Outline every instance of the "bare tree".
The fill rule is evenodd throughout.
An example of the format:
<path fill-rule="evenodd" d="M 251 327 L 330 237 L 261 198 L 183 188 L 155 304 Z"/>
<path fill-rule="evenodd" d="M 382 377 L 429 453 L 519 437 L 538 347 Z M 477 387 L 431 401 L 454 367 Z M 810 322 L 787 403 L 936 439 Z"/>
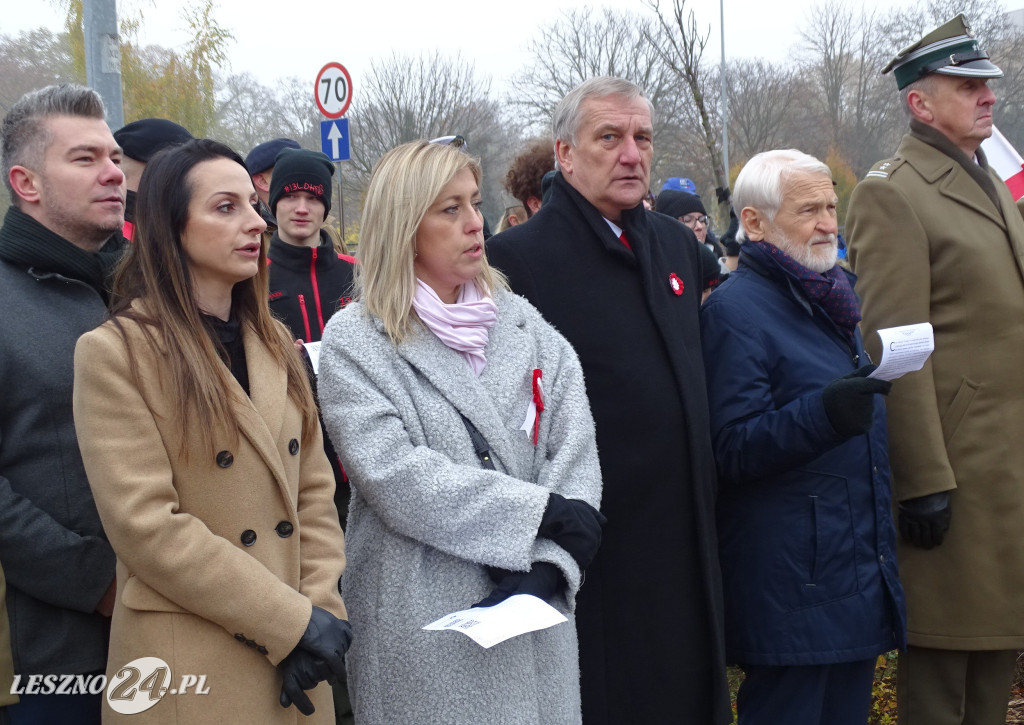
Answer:
<path fill-rule="evenodd" d="M 76 80 L 71 54 L 63 37 L 43 28 L 21 32 L 16 36 L 0 35 L 0 115 L 4 114 L 25 93 L 51 84 Z"/>
<path fill-rule="evenodd" d="M 481 158 L 485 174 L 481 189 L 485 202 L 485 213 L 495 220 L 500 213 L 502 198 L 498 178 L 504 173 L 508 150 L 516 145 L 508 137 L 500 106 L 490 95 L 490 79 L 478 76 L 470 63 L 457 56 L 447 57 L 435 52 L 414 57 L 393 55 L 386 59 L 374 61 L 360 93 L 350 111 L 351 163 L 346 166 L 346 184 L 352 198 L 358 198 L 365 187 L 374 164 L 388 150 L 404 142 L 450 135 L 461 135 L 467 140 L 470 153 Z"/>
<path fill-rule="evenodd" d="M 687 89 L 689 97 L 683 107 L 689 109 L 690 128 L 699 139 L 705 153 L 704 166 L 710 171 L 716 187 L 723 188 L 728 186 L 727 170 L 723 168 L 721 149 L 720 114 L 716 114 L 714 105 L 709 103 L 708 96 L 718 93 L 710 80 L 709 70 L 701 63 L 711 29 L 701 34 L 693 11 L 686 13 L 685 0 L 671 0 L 671 6 L 663 14 L 660 0 L 643 0 L 657 16 L 656 28 L 645 28 L 644 38 L 656 49 L 661 61 Z M 721 201 L 718 216 L 722 220 L 728 217 L 728 201 Z"/>
<path fill-rule="evenodd" d="M 840 146 L 845 112 L 845 93 L 855 62 L 851 47 L 856 44 L 856 33 L 853 14 L 843 0 L 828 0 L 810 7 L 808 14 L 808 24 L 799 32 L 808 55 L 807 70 L 816 83 L 816 91 L 811 97 L 812 102 L 822 107 L 823 115 L 829 132 L 828 146 Z"/>
<path fill-rule="evenodd" d="M 800 145 L 802 131 L 797 127 L 799 107 L 803 100 L 799 80 L 793 69 L 758 59 L 735 61 L 729 64 L 727 75 L 727 87 L 729 95 L 729 133 L 731 146 L 736 159 L 748 159 L 758 153 L 769 149 Z"/>
<path fill-rule="evenodd" d="M 261 84 L 249 73 L 230 75 L 223 79 L 218 79 L 217 112 L 213 135 L 230 145 L 244 155 L 255 145 L 275 137 L 287 135 L 285 117 L 281 104 L 271 89 Z"/>
<path fill-rule="evenodd" d="M 607 8 L 601 11 L 585 8 L 567 12 L 559 19 L 547 26 L 527 45 L 534 61 L 512 80 L 514 91 L 509 103 L 518 108 L 531 123 L 533 133 L 549 132 L 553 110 L 559 101 L 571 90 L 585 80 L 598 76 L 613 76 L 627 79 L 639 85 L 655 108 L 655 154 L 651 168 L 652 179 L 656 178 L 659 170 L 675 159 L 669 139 L 676 136 L 680 116 L 687 111 L 676 78 L 666 67 L 657 48 L 648 40 L 648 34 L 658 31 L 652 20 L 633 13 L 617 12 Z"/>

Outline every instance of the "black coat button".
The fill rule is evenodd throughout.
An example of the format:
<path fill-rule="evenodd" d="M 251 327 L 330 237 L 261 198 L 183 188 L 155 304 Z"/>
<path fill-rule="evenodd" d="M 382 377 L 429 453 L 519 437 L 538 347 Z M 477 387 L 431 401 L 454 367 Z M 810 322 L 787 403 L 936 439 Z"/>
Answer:
<path fill-rule="evenodd" d="M 243 545 L 248 546 L 252 546 L 256 542 L 257 536 L 256 532 L 250 529 L 246 529 L 248 530 L 243 531 L 240 538 Z"/>
<path fill-rule="evenodd" d="M 287 521 L 281 521 L 276 527 L 275 529 L 278 535 L 282 538 L 287 538 L 291 536 L 294 530 L 293 525 Z"/>
<path fill-rule="evenodd" d="M 235 633 L 234 638 L 238 641 L 243 643 L 246 641 L 246 637 L 241 633 Z"/>
<path fill-rule="evenodd" d="M 299 444 L 298 440 L 293 438 L 289 443 L 289 451 L 292 455 L 296 455 L 299 450 Z"/>
<path fill-rule="evenodd" d="M 217 466 L 224 468 L 230 467 L 233 463 L 233 455 L 229 451 L 225 450 L 218 453 L 216 457 Z"/>
<path fill-rule="evenodd" d="M 256 643 L 252 640 L 251 639 L 247 639 L 245 643 L 247 646 L 252 647 L 256 647 Z"/>
<path fill-rule="evenodd" d="M 257 647 L 257 651 L 261 654 L 263 655 L 267 655 L 268 651 L 266 647 L 262 645 L 261 645 Z"/>

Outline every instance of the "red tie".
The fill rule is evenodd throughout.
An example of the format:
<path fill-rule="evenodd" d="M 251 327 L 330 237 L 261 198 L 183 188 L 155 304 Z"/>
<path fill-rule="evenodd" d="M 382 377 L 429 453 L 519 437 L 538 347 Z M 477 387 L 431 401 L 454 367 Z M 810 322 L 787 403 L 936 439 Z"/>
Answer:
<path fill-rule="evenodd" d="M 619 239 L 628 249 L 632 249 L 630 244 L 626 237 L 625 232 L 623 231 L 619 234 Z"/>

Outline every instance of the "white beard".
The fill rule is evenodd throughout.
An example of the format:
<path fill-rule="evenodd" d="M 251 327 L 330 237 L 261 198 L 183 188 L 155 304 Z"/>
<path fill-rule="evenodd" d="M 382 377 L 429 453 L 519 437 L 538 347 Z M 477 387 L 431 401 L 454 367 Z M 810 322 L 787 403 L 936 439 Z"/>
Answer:
<path fill-rule="evenodd" d="M 816 234 L 804 243 L 796 243 L 780 229 L 772 225 L 772 230 L 776 239 L 768 241 L 803 266 L 819 274 L 823 274 L 835 266 L 838 258 L 838 242 L 836 234 Z M 815 247 L 814 244 L 820 241 L 827 241 L 831 243 L 826 247 Z"/>

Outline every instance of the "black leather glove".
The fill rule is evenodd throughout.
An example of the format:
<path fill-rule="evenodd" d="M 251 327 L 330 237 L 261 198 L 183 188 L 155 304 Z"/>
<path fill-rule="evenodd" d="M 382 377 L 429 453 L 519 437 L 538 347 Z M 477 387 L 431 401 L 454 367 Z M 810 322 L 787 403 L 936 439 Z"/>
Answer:
<path fill-rule="evenodd" d="M 891 381 L 867 378 L 878 366 L 871 363 L 829 383 L 823 390 L 823 403 L 830 422 L 838 434 L 845 437 L 851 437 L 867 433 L 871 427 L 875 404 L 874 397 L 877 394 L 887 395 L 892 387 Z"/>
<path fill-rule="evenodd" d="M 352 637 L 351 628 L 348 622 L 317 606 L 313 606 L 309 622 L 295 649 L 279 665 L 284 681 L 280 700 L 284 708 L 293 703 L 305 715 L 313 713 L 313 706 L 303 691 L 314 687 L 321 681 L 337 681 L 345 676 L 344 655 L 350 645 Z M 309 707 L 308 713 L 303 707 Z"/>
<path fill-rule="evenodd" d="M 535 562 L 529 572 L 516 572 L 488 567 L 488 572 L 492 579 L 497 582 L 497 587 L 483 600 L 473 605 L 473 607 L 487 607 L 495 605 L 516 594 L 530 594 L 548 602 L 564 585 L 564 579 L 558 567 L 550 562 Z"/>
<path fill-rule="evenodd" d="M 905 541 L 921 548 L 930 549 L 940 545 L 949 528 L 951 517 L 950 501 L 951 499 L 949 491 L 943 491 L 899 502 L 899 513 L 898 520 L 900 534 Z"/>
<path fill-rule="evenodd" d="M 716 187 L 715 192 L 718 203 L 725 203 L 731 201 L 731 192 L 729 187 Z"/>
<path fill-rule="evenodd" d="M 543 515 L 538 531 L 538 535 L 552 540 L 570 554 L 581 569 L 585 570 L 595 556 L 601 541 L 601 527 L 607 520 L 601 513 L 586 502 L 578 499 L 567 499 L 556 493 L 550 493 L 547 507 Z"/>
<path fill-rule="evenodd" d="M 314 688 L 321 682 L 332 678 L 332 673 L 327 663 L 297 646 L 278 666 L 282 675 L 283 683 L 280 699 L 281 706 L 287 708 L 293 703 L 299 711 L 307 716 L 312 715 L 316 709 L 304 691 Z"/>

